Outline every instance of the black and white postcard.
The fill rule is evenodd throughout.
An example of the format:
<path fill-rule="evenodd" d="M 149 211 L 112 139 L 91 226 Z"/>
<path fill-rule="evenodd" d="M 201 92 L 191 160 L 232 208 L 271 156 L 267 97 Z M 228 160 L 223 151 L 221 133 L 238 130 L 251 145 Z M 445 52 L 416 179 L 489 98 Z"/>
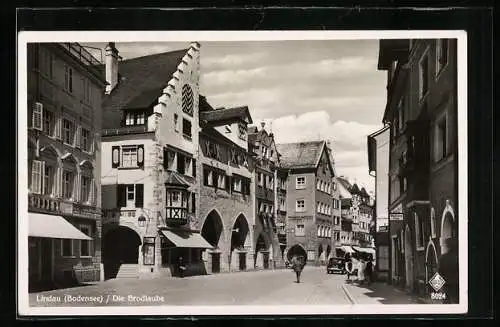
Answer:
<path fill-rule="evenodd" d="M 94 315 L 301 315 L 466 313 L 468 301 L 467 270 L 467 52 L 465 31 L 434 31 L 110 32 L 46 32 L 20 32 L 18 38 L 18 295 L 19 315 Z"/>

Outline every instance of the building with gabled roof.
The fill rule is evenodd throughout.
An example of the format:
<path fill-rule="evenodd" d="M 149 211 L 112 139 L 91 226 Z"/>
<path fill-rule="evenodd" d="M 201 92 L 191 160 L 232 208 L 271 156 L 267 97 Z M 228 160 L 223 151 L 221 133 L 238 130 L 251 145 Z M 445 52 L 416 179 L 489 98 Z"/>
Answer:
<path fill-rule="evenodd" d="M 105 73 L 108 84 L 103 101 L 102 154 L 101 160 L 102 178 L 103 236 L 103 259 L 106 278 L 135 277 L 151 277 L 163 275 L 189 275 L 207 273 L 201 253 L 212 246 L 201 234 L 198 225 L 200 207 L 199 202 L 198 154 L 200 129 L 199 114 L 200 105 L 206 110 L 208 106 L 205 99 L 199 93 L 199 73 L 200 45 L 194 41 L 187 49 L 156 54 L 121 61 L 114 42 L 109 42 L 105 49 L 105 65 L 100 67 Z M 180 270 L 180 260 L 185 269 Z"/>
<path fill-rule="evenodd" d="M 302 247 L 306 252 L 308 261 L 318 264 L 324 263 L 328 257 L 334 255 L 333 249 L 335 245 L 334 240 L 335 231 L 340 231 L 340 219 L 333 219 L 340 216 L 340 211 L 338 192 L 335 182 L 335 172 L 330 147 L 326 141 L 311 141 L 282 144 L 277 144 L 277 150 L 280 156 L 281 167 L 288 170 L 287 187 L 287 238 L 287 250 L 296 246 Z"/>

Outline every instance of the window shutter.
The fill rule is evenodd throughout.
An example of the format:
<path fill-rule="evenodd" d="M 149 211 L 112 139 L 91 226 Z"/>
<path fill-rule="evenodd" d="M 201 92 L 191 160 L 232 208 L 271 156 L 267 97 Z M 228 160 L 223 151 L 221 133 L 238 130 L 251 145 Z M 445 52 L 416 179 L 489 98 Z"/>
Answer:
<path fill-rule="evenodd" d="M 117 208 L 126 207 L 126 196 L 127 198 L 126 191 L 126 185 L 124 184 L 118 184 L 117 187 Z"/>
<path fill-rule="evenodd" d="M 78 126 L 76 130 L 75 137 L 75 147 L 78 148 L 82 148 L 81 145 L 82 136 L 81 138 L 82 129 L 81 126 Z"/>
<path fill-rule="evenodd" d="M 42 179 L 41 175 L 42 167 L 42 162 L 37 160 L 33 160 L 32 163 L 32 167 L 31 186 L 31 190 L 33 193 L 40 194 L 41 190 L 41 181 Z"/>
<path fill-rule="evenodd" d="M 192 175 L 195 179 L 196 177 L 196 173 L 197 169 L 196 164 L 196 159 L 193 158 L 192 161 Z"/>
<path fill-rule="evenodd" d="M 32 113 L 32 127 L 35 129 L 42 131 L 43 127 L 42 121 L 43 117 L 43 104 L 42 104 L 38 102 L 34 102 L 33 104 Z"/>
<path fill-rule="evenodd" d="M 193 193 L 191 195 L 192 200 L 191 198 L 192 213 L 195 214 L 196 212 L 196 195 L 197 194 Z"/>
<path fill-rule="evenodd" d="M 138 167 L 143 167 L 144 165 L 144 145 L 138 145 L 137 148 L 137 163 Z"/>
<path fill-rule="evenodd" d="M 120 147 L 118 146 L 113 146 L 112 149 L 112 168 L 116 168 L 120 166 Z"/>
<path fill-rule="evenodd" d="M 135 207 L 138 208 L 143 208 L 144 200 L 144 185 L 142 184 L 136 184 L 135 187 Z"/>
<path fill-rule="evenodd" d="M 218 188 L 218 177 L 219 173 L 217 171 L 213 170 L 212 173 L 212 183 L 213 187 Z"/>
<path fill-rule="evenodd" d="M 203 173 L 204 185 L 207 186 L 208 186 L 208 173 L 209 173 L 208 169 L 204 167 L 203 169 Z"/>

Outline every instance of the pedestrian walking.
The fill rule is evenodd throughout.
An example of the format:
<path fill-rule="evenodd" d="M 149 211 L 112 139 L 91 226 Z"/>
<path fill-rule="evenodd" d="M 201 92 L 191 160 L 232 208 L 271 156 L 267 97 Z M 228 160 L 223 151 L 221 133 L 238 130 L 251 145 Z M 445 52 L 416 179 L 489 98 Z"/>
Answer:
<path fill-rule="evenodd" d="M 185 274 L 186 267 L 183 261 L 183 257 L 181 257 L 183 256 L 179 257 L 179 263 L 178 261 L 179 271 L 180 277 L 183 278 Z"/>
<path fill-rule="evenodd" d="M 345 264 L 346 278 L 346 282 L 351 282 L 350 278 L 353 272 L 354 266 L 353 260 L 349 254 L 346 254 L 345 259 Z"/>
<path fill-rule="evenodd" d="M 365 271 L 365 275 L 367 282 L 368 285 L 372 285 L 371 284 L 373 280 L 373 262 L 371 257 L 367 260 Z"/>
<path fill-rule="evenodd" d="M 292 269 L 293 269 L 296 275 L 296 282 L 299 283 L 300 283 L 300 279 L 301 273 L 305 265 L 306 261 L 304 257 L 302 256 L 297 255 L 292 257 L 291 262 Z"/>
<path fill-rule="evenodd" d="M 357 280 L 360 285 L 364 284 L 365 280 L 365 266 L 366 266 L 365 262 L 363 258 L 360 258 L 358 261 L 358 267 L 357 274 L 358 272 Z"/>

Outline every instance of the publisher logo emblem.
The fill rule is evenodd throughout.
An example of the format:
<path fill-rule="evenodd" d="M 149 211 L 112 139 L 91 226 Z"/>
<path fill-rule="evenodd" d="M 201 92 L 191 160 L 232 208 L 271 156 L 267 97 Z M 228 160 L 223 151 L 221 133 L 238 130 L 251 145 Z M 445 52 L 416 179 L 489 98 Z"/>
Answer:
<path fill-rule="evenodd" d="M 429 281 L 429 283 L 433 289 L 437 292 L 442 288 L 445 283 L 445 281 L 443 277 L 440 274 L 436 272 L 433 276 Z"/>

